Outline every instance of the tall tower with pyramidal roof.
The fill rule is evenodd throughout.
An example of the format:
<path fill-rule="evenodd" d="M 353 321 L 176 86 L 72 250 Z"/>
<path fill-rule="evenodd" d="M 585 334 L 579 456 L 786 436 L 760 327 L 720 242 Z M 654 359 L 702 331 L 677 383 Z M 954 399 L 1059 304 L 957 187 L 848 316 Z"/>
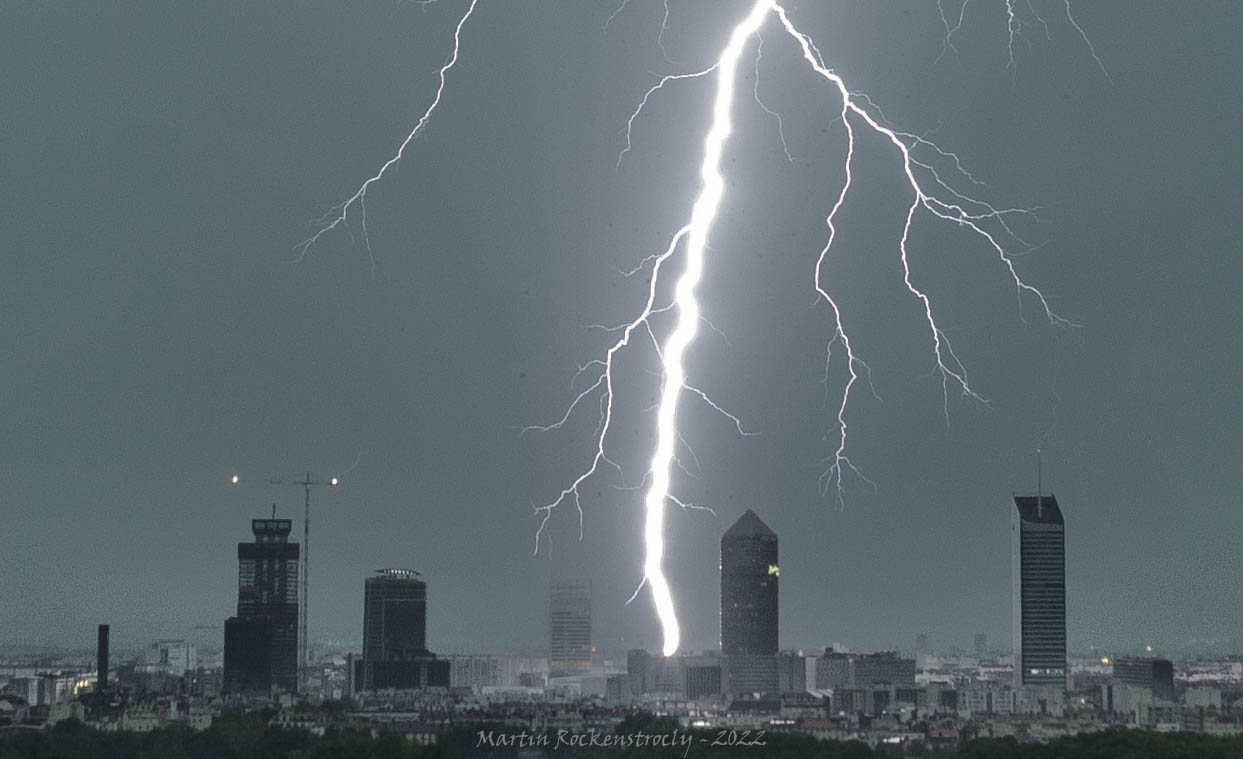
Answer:
<path fill-rule="evenodd" d="M 728 656 L 772 656 L 778 653 L 778 588 L 780 571 L 778 560 L 778 537 L 749 508 L 721 538 L 721 652 Z"/>

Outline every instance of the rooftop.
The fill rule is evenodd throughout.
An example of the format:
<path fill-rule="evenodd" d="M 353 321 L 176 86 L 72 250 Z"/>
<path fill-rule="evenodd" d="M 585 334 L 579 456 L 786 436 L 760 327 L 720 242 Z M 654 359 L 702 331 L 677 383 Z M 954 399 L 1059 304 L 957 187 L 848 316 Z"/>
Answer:
<path fill-rule="evenodd" d="M 743 515 L 725 532 L 723 539 L 753 538 L 777 540 L 777 536 L 751 509 L 747 509 Z"/>
<path fill-rule="evenodd" d="M 1053 495 L 1026 496 L 1014 495 L 1014 503 L 1023 522 L 1034 523 L 1064 525 L 1064 521 L 1056 499 Z"/>

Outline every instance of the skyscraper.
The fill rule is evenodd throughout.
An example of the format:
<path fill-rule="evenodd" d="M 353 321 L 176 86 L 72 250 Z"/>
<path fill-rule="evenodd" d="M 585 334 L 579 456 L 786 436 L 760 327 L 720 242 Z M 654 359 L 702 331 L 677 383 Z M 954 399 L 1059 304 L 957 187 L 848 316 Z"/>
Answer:
<path fill-rule="evenodd" d="M 778 590 L 779 570 L 777 537 L 749 508 L 721 538 L 721 649 L 726 656 L 775 656 L 778 651 Z"/>
<path fill-rule="evenodd" d="M 288 691 L 296 691 L 298 679 L 298 584 L 299 544 L 288 542 L 292 522 L 287 519 L 252 519 L 253 543 L 238 543 L 239 578 L 237 615 L 225 622 L 224 685 L 227 691 L 269 692 L 273 688 Z"/>
<path fill-rule="evenodd" d="M 1065 584 L 1065 529 L 1063 516 L 1054 496 L 1015 496 L 1012 515 L 1012 619 L 1014 642 L 1016 685 L 1054 685 L 1065 687 L 1067 672 Z"/>
<path fill-rule="evenodd" d="M 418 573 L 409 569 L 388 568 L 379 570 L 364 582 L 363 652 L 355 682 L 358 690 L 409 689 L 449 685 L 450 666 L 448 660 L 438 660 L 426 647 L 427 586 Z"/>
<path fill-rule="evenodd" d="M 553 584 L 550 595 L 550 637 L 549 668 L 551 676 L 585 673 L 590 670 L 592 660 L 591 593 L 590 582 L 570 584 Z"/>

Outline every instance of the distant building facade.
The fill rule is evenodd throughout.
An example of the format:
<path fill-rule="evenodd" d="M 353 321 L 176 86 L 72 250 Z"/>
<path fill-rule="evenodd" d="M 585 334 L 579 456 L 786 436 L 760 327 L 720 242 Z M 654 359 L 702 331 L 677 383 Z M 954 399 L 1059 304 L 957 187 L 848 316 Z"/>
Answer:
<path fill-rule="evenodd" d="M 898 686 L 915 686 L 916 660 L 901 657 L 894 651 L 855 655 L 854 659 L 853 684 L 859 688 L 883 683 Z"/>
<path fill-rule="evenodd" d="M 848 654 L 831 648 L 826 648 L 822 655 L 817 657 L 815 665 L 815 688 L 819 690 L 832 690 L 852 687 L 853 679 L 852 657 Z"/>
<path fill-rule="evenodd" d="M 722 673 L 722 663 L 717 657 L 702 656 L 700 657 L 688 657 L 681 663 L 684 680 L 684 694 L 687 700 L 696 700 L 720 696 L 724 691 L 724 685 Z"/>
<path fill-rule="evenodd" d="M 550 623 L 549 674 L 553 677 L 587 673 L 591 668 L 593 651 L 591 615 L 591 587 L 589 582 L 565 584 L 553 584 L 550 594 Z"/>
<path fill-rule="evenodd" d="M 1123 657 L 1113 659 L 1113 674 L 1115 679 L 1125 684 L 1148 689 L 1154 698 L 1166 701 L 1174 701 L 1175 697 L 1173 664 L 1169 660 L 1154 658 Z"/>
<path fill-rule="evenodd" d="M 808 673 L 809 663 L 814 665 L 814 661 L 796 652 L 786 651 L 778 654 L 776 658 L 777 676 L 777 693 L 782 694 L 803 693 L 807 691 L 809 683 Z M 813 672 L 810 684 L 814 686 L 814 674 Z"/>
<path fill-rule="evenodd" d="M 547 671 L 547 660 L 543 657 L 534 657 L 505 654 L 456 654 L 443 657 L 450 664 L 450 687 L 467 687 L 476 689 L 505 686 L 519 686 L 522 675 L 540 675 L 542 683 L 542 677 Z"/>
<path fill-rule="evenodd" d="M 815 685 L 817 689 L 865 688 L 880 685 L 900 687 L 911 687 L 915 686 L 916 660 L 901 657 L 895 652 L 891 651 L 862 654 L 836 652 L 830 648 L 816 661 L 816 672 Z"/>
<path fill-rule="evenodd" d="M 511 685 L 515 683 L 505 681 L 503 674 L 502 658 L 491 655 L 451 655 L 447 657 L 450 665 L 450 687 L 468 687 L 474 689 L 504 685 Z"/>
<path fill-rule="evenodd" d="M 350 691 L 403 690 L 430 687 L 448 687 L 450 683 L 450 662 L 435 657 L 426 646 L 427 586 L 418 573 L 408 569 L 391 568 L 379 570 L 364 582 L 363 656 L 354 662 L 354 686 Z"/>
<path fill-rule="evenodd" d="M 137 666 L 136 671 L 148 674 L 163 674 L 175 677 L 181 677 L 197 668 L 197 652 L 194 646 L 183 640 L 161 640 L 150 644 L 144 652 L 142 663 Z"/>
<path fill-rule="evenodd" d="M 731 655 L 726 657 L 726 668 L 727 674 L 726 691 L 732 696 L 753 696 L 757 694 L 764 696 L 773 696 L 779 693 L 778 660 L 777 655 Z"/>
<path fill-rule="evenodd" d="M 255 542 L 238 544 L 239 577 L 237 615 L 225 622 L 224 685 L 227 692 L 269 692 L 273 689 L 292 692 L 297 688 L 298 635 L 297 630 L 300 545 L 288 542 L 292 522 L 287 519 L 255 519 L 251 524 Z"/>
<path fill-rule="evenodd" d="M 1066 609 L 1065 600 L 1065 527 L 1062 513 L 1054 496 L 1013 496 L 1011 547 L 1012 551 L 1012 618 L 1015 664 L 1014 669 L 1015 685 L 1059 685 L 1065 689 L 1067 682 Z"/>
<path fill-rule="evenodd" d="M 646 694 L 660 694 L 665 696 L 690 700 L 710 699 L 728 693 L 728 660 L 714 653 L 665 657 L 639 648 L 628 651 L 625 681 L 629 697 L 633 699 Z"/>
<path fill-rule="evenodd" d="M 775 656 L 778 651 L 778 583 L 779 579 L 778 542 L 776 534 L 765 525 L 752 510 L 748 509 L 725 533 L 721 540 L 721 652 L 728 657 Z"/>
<path fill-rule="evenodd" d="M 627 655 L 627 664 L 628 684 L 632 695 L 636 696 L 657 691 L 663 659 L 643 649 L 630 649 Z"/>

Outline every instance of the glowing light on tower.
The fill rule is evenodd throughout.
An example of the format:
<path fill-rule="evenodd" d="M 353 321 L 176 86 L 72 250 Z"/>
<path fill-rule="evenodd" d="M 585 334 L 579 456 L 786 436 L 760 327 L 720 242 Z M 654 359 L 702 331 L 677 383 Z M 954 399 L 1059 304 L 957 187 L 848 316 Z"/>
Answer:
<path fill-rule="evenodd" d="M 656 418 L 656 444 L 644 482 L 650 481 L 645 495 L 643 577 L 632 599 L 647 585 L 663 630 L 663 652 L 667 657 L 678 650 L 681 632 L 670 587 L 663 570 L 665 510 L 668 503 L 694 509 L 671 492 L 671 476 L 680 437 L 676 425 L 679 398 L 684 388 L 731 421 L 745 435 L 741 421 L 687 381 L 682 359 L 703 321 L 694 291 L 703 274 L 707 244 L 725 190 L 719 162 L 729 134 L 739 63 L 749 40 L 757 35 L 770 13 L 775 15 L 782 30 L 796 44 L 806 64 L 842 98 L 839 115 L 847 136 L 843 186 L 824 219 L 829 234 L 813 266 L 813 291 L 828 304 L 833 319 L 831 336 L 826 346 L 826 372 L 836 346 L 844 353 L 848 375 L 835 416 L 836 443 L 820 481 L 823 491 L 832 487 L 840 504 L 844 502 L 843 476 L 848 472 L 870 483 L 847 456 L 847 410 L 855 383 L 871 370 L 856 354 L 844 326 L 842 314 L 821 276 L 837 233 L 836 220 L 852 184 L 855 128 L 866 128 L 894 145 L 912 199 L 896 245 L 905 287 L 919 303 L 929 332 L 932 358 L 941 380 L 944 409 L 948 423 L 950 390 L 981 402 L 945 332 L 938 326 L 930 297 L 913 281 L 908 255 L 913 218 L 921 211 L 968 231 L 991 250 L 1013 283 L 1018 296 L 1034 298 L 1051 324 L 1072 325 L 1052 311 L 1043 293 L 1020 278 L 1008 245 L 1028 247 L 1011 226 L 1013 216 L 1035 216 L 1030 208 L 998 208 L 955 188 L 953 178 L 980 185 L 956 156 L 923 137 L 887 126 L 868 96 L 851 91 L 839 75 L 827 67 L 812 40 L 792 23 L 785 8 L 776 0 L 755 0 L 746 16 L 734 26 L 718 59 L 710 68 L 691 73 L 667 75 L 647 91 L 626 124 L 626 143 L 618 161 L 631 149 L 631 128 L 655 92 L 674 82 L 716 75 L 716 88 L 700 166 L 701 185 L 687 224 L 676 232 L 664 252 L 647 257 L 629 276 L 651 264 L 652 271 L 645 305 L 630 323 L 605 329 L 621 335 L 601 356 L 580 366 L 576 377 L 595 372 L 595 381 L 575 395 L 562 417 L 550 424 L 526 426 L 522 432 L 561 429 L 585 400 L 599 394 L 599 421 L 592 460 L 554 499 L 533 508 L 541 518 L 535 536 L 536 553 L 553 510 L 571 500 L 578 512 L 581 538 L 584 520 L 579 488 L 604 465 L 622 471 L 604 451 L 613 419 L 613 361 L 640 328 L 649 336 L 661 361 L 663 380 Z M 452 55 L 439 72 L 439 83 L 434 99 L 392 157 L 350 197 L 325 216 L 318 231 L 301 245 L 302 256 L 327 232 L 346 223 L 351 207 L 359 206 L 365 248 L 371 253 L 366 231 L 365 194 L 400 159 L 409 143 L 425 128 L 443 95 L 447 73 L 458 61 L 463 28 L 479 2 L 472 0 L 454 30 Z M 659 307 L 655 304 L 663 267 L 685 242 L 685 265 L 674 286 L 674 302 Z M 677 310 L 676 325 L 661 346 L 649 319 L 672 308 Z M 1010 63 L 1013 67 L 1013 40 L 1022 31 L 1014 0 L 1006 0 Z M 946 31 L 945 48 L 954 49 L 950 39 L 961 27 L 966 8 L 965 0 L 952 27 L 941 3 L 937 3 Z M 1079 32 L 1106 78 L 1108 74 L 1065 0 L 1068 22 Z M 755 92 L 756 102 L 781 125 L 780 116 L 763 104 Z M 662 36 L 668 27 L 669 7 L 666 0 Z M 627 0 L 609 18 L 605 26 L 624 10 Z M 1029 3 L 1033 17 L 1046 24 Z"/>

